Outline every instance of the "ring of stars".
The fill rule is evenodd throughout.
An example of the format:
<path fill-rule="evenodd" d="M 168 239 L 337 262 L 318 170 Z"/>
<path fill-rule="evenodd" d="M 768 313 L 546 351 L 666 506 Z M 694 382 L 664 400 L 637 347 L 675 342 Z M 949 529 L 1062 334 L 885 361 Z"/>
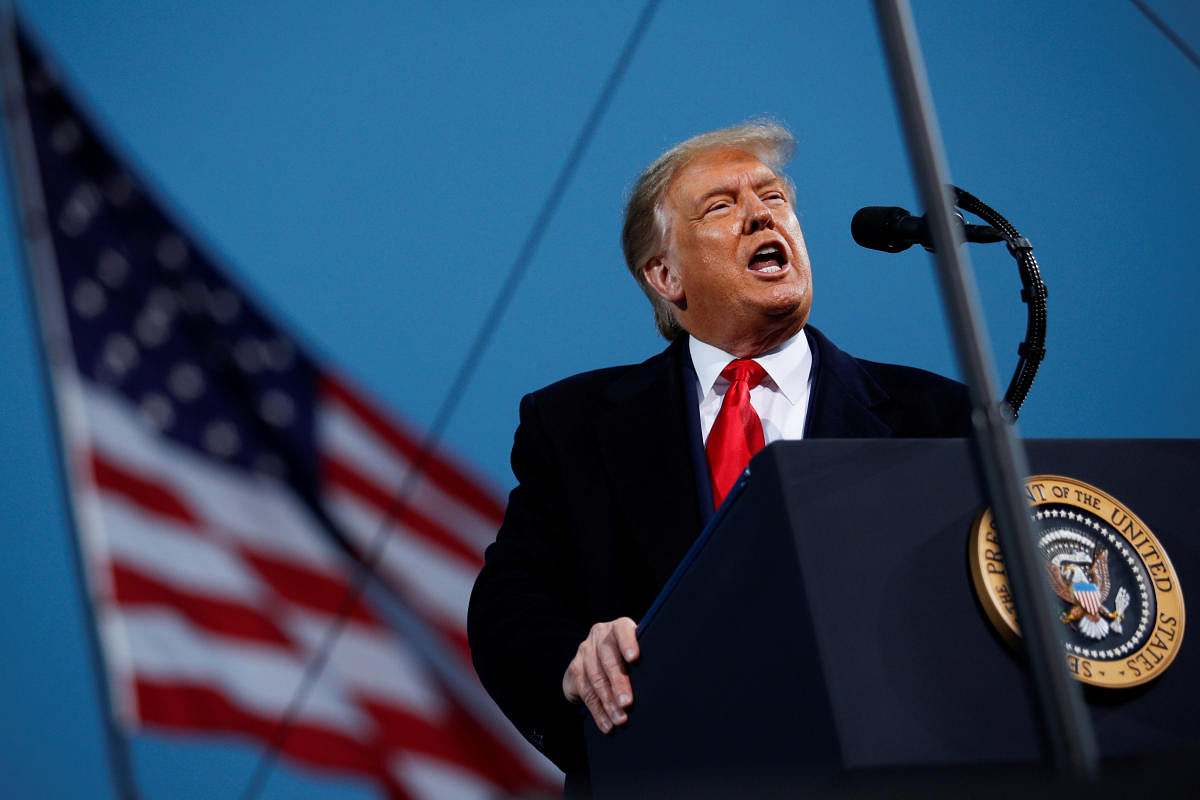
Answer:
<path fill-rule="evenodd" d="M 1097 539 L 1103 539 L 1112 551 L 1125 561 L 1137 585 L 1138 595 L 1140 599 L 1138 625 L 1132 635 L 1118 647 L 1109 649 L 1097 649 L 1084 647 L 1071 643 L 1066 643 L 1066 649 L 1079 656 L 1099 660 L 1119 659 L 1136 650 L 1149 629 L 1153 605 L 1142 566 L 1129 544 L 1115 530 L 1099 521 L 1092 515 L 1067 509 L 1055 508 L 1042 508 L 1033 515 L 1036 521 L 1049 521 L 1060 520 L 1093 530 L 1094 534 L 1089 535 L 1071 527 L 1053 527 L 1046 530 L 1039 539 L 1039 546 L 1043 547 L 1052 540 L 1071 540 L 1090 551 L 1094 549 Z"/>

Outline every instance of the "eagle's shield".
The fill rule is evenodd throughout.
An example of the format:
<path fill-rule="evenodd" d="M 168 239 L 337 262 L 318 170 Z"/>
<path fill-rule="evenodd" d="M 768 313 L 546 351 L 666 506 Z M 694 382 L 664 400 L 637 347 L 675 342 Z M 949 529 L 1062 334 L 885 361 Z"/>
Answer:
<path fill-rule="evenodd" d="M 1078 583 L 1073 586 L 1074 593 L 1077 601 L 1091 616 L 1098 616 L 1100 612 L 1100 605 L 1102 601 L 1099 591 L 1096 585 L 1092 583 Z"/>

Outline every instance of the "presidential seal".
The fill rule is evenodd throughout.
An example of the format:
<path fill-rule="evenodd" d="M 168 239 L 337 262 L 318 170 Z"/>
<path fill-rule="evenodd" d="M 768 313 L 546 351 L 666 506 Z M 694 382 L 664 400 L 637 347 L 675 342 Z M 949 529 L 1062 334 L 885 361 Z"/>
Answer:
<path fill-rule="evenodd" d="M 1058 601 L 1057 616 L 1064 628 L 1067 667 L 1078 680 L 1091 685 L 1113 688 L 1132 687 L 1154 679 L 1170 665 L 1181 645 L 1185 621 L 1184 604 L 1177 575 L 1162 545 L 1135 514 L 1103 491 L 1080 481 L 1055 475 L 1038 475 L 1025 480 L 1025 490 L 1033 512 L 1033 527 L 1044 564 L 1044 574 Z M 993 624 L 1012 642 L 1020 636 L 1005 564 L 990 508 L 977 517 L 971 531 L 970 556 L 972 578 L 983 608 Z"/>

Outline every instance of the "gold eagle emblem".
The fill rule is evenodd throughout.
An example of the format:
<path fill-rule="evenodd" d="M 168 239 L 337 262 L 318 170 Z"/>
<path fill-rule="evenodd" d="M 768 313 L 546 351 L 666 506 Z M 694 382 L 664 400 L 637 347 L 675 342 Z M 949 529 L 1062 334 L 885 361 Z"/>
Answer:
<path fill-rule="evenodd" d="M 1124 587 L 1120 588 L 1115 599 L 1115 609 L 1111 610 L 1104 605 L 1109 596 L 1111 583 L 1108 565 L 1108 550 L 1098 546 L 1085 570 L 1083 565 L 1072 560 L 1061 560 L 1057 563 L 1049 558 L 1044 564 L 1052 587 L 1057 596 L 1069 604 L 1069 608 L 1060 614 L 1060 620 L 1066 625 L 1074 625 L 1079 632 L 1089 638 L 1099 640 L 1107 636 L 1110 632 L 1121 633 L 1124 613 L 1129 603 L 1129 595 Z"/>

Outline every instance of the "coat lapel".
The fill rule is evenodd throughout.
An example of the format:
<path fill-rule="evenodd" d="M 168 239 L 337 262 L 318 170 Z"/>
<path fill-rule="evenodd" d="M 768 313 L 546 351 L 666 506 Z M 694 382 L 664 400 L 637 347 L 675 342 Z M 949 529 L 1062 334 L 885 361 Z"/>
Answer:
<path fill-rule="evenodd" d="M 805 429 L 805 438 L 889 438 L 893 430 L 875 414 L 873 409 L 888 401 L 889 396 L 859 364 L 856 360 L 835 346 L 816 328 L 807 325 L 806 330 L 814 352 L 816 373 Z"/>
<path fill-rule="evenodd" d="M 660 584 L 665 583 L 701 529 L 692 442 L 685 406 L 683 358 L 687 357 L 686 337 L 680 337 L 664 352 L 639 365 L 607 389 L 608 411 L 595 420 L 601 455 L 619 507 L 628 524 L 633 539 Z"/>
<path fill-rule="evenodd" d="M 689 357 L 686 337 L 679 337 L 667 350 L 635 367 L 606 389 L 606 411 L 596 417 L 594 424 L 606 473 L 610 476 L 616 500 L 633 539 L 660 584 L 666 582 L 703 527 L 696 482 L 698 449 L 685 406 L 685 359 Z M 833 345 L 818 329 L 806 327 L 814 353 L 816 371 L 805 434 L 809 438 L 888 438 L 893 430 L 872 411 L 889 399 L 887 394 L 853 358 Z"/>

